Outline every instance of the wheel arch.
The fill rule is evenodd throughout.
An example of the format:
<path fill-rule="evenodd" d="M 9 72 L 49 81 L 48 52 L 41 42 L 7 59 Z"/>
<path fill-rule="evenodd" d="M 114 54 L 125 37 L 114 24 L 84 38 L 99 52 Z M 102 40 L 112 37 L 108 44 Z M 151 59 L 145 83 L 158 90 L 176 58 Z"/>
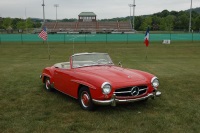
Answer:
<path fill-rule="evenodd" d="M 51 81 L 51 76 L 46 74 L 44 74 L 43 77 L 42 82 L 45 83 L 45 81 L 48 77 Z"/>
<path fill-rule="evenodd" d="M 44 83 L 46 78 L 50 78 L 48 79 L 52 80 L 53 70 L 49 67 L 47 68 L 45 68 L 42 73 L 42 82 Z"/>
<path fill-rule="evenodd" d="M 90 91 L 90 87 L 87 86 L 82 84 L 79 84 L 77 92 L 77 98 L 78 100 L 78 96 L 81 88 L 83 87 L 88 88 L 89 92 Z"/>
<path fill-rule="evenodd" d="M 80 84 L 78 90 L 78 100 L 80 105 L 82 109 L 90 111 L 93 111 L 95 108 L 95 106 L 93 102 L 92 101 L 92 96 L 90 92 L 90 89 L 92 89 L 87 86 Z"/>

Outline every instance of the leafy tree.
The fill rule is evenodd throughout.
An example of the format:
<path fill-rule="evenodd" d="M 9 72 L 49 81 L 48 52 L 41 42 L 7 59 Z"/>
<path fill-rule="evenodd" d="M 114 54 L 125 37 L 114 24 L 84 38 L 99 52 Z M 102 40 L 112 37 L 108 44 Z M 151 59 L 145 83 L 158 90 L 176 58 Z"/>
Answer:
<path fill-rule="evenodd" d="M 37 28 L 41 27 L 41 23 L 39 22 L 34 22 L 33 24 L 33 28 Z"/>
<path fill-rule="evenodd" d="M 181 23 L 181 22 L 180 18 L 176 17 L 174 21 L 174 30 L 180 30 L 181 28 L 180 29 L 181 25 L 180 27 Z"/>
<path fill-rule="evenodd" d="M 180 28 L 184 30 L 188 29 L 189 23 L 189 16 L 186 14 L 181 15 L 180 17 L 178 17 L 180 21 Z"/>
<path fill-rule="evenodd" d="M 170 15 L 177 16 L 178 16 L 179 12 L 175 11 L 171 11 L 170 14 Z"/>
<path fill-rule="evenodd" d="M 62 22 L 76 22 L 78 20 L 76 18 L 73 18 L 69 19 L 63 19 Z"/>
<path fill-rule="evenodd" d="M 151 30 L 152 22 L 152 18 L 153 17 L 149 16 L 145 18 L 141 25 L 139 29 L 142 30 L 144 30 L 144 32 L 147 28 L 148 26 Z"/>
<path fill-rule="evenodd" d="M 32 18 L 28 18 L 26 21 L 26 25 L 25 23 L 26 27 L 27 28 L 33 28 L 33 23 L 31 19 Z"/>
<path fill-rule="evenodd" d="M 154 15 L 152 19 L 152 30 L 159 30 L 160 27 L 159 26 L 161 22 L 161 18 Z"/>
<path fill-rule="evenodd" d="M 29 18 L 26 20 L 22 20 L 18 21 L 17 25 L 17 29 L 25 30 L 28 29 L 33 28 L 34 25 L 31 19 Z"/>
<path fill-rule="evenodd" d="M 192 18 L 195 18 L 199 16 L 199 13 L 198 13 L 194 11 L 192 11 Z"/>
<path fill-rule="evenodd" d="M 196 17 L 195 22 L 194 26 L 195 25 L 194 27 L 196 27 L 193 29 L 200 32 L 200 16 L 198 17 Z"/>
<path fill-rule="evenodd" d="M 170 13 L 168 10 L 164 10 L 161 12 L 153 14 L 155 15 L 162 18 L 163 17 L 165 17 L 171 14 Z"/>
<path fill-rule="evenodd" d="M 7 30 L 7 29 L 12 28 L 12 19 L 8 17 L 9 18 L 5 18 L 3 21 L 2 27 Z"/>
<path fill-rule="evenodd" d="M 2 27 L 3 22 L 3 18 L 0 17 L 0 29 L 3 29 L 3 25 Z"/>
<path fill-rule="evenodd" d="M 167 23 L 165 22 L 166 20 L 166 18 L 161 18 L 161 22 L 159 26 L 160 28 L 160 30 L 165 31 L 167 28 Z"/>
<path fill-rule="evenodd" d="M 140 25 L 141 26 L 143 19 L 144 18 L 140 16 L 136 16 L 135 19 L 135 27 L 133 27 L 137 30 L 139 30 Z"/>
<path fill-rule="evenodd" d="M 169 15 L 166 17 L 166 21 L 165 21 L 167 28 L 166 26 L 165 30 L 172 31 L 174 27 L 174 24 L 175 16 L 171 15 Z"/>
<path fill-rule="evenodd" d="M 17 25 L 17 29 L 25 30 L 26 29 L 26 25 L 25 21 L 22 20 L 18 22 Z"/>
<path fill-rule="evenodd" d="M 12 25 L 13 29 L 17 29 L 17 24 L 20 20 L 21 21 L 23 20 L 20 18 L 16 18 L 12 19 Z"/>

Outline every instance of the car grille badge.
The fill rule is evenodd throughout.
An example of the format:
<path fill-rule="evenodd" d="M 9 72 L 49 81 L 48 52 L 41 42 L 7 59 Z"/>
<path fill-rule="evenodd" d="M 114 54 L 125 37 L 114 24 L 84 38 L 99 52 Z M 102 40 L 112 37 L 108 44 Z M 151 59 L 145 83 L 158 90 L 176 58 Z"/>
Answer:
<path fill-rule="evenodd" d="M 132 88 L 131 91 L 131 95 L 133 96 L 137 96 L 139 93 L 139 88 L 136 86 Z"/>

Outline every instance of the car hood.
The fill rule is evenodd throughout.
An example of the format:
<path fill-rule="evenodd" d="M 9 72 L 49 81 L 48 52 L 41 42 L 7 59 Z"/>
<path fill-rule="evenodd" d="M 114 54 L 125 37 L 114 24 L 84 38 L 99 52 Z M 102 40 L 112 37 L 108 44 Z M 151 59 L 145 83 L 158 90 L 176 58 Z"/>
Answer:
<path fill-rule="evenodd" d="M 114 66 L 94 66 L 92 67 L 88 67 L 80 68 L 79 70 L 88 74 L 94 75 L 95 76 L 99 76 L 109 81 L 110 82 L 114 82 L 112 83 L 118 82 L 116 83 L 127 82 L 132 82 L 141 81 L 141 80 L 145 81 L 145 77 L 137 71 L 132 70 Z"/>

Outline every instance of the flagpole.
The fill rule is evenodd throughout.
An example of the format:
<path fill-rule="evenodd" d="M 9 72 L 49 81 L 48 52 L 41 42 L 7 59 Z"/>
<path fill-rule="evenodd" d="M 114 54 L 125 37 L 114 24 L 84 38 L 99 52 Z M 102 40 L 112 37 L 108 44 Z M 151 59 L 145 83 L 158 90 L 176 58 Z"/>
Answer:
<path fill-rule="evenodd" d="M 45 41 L 48 46 L 48 51 L 49 59 L 50 61 L 50 49 L 48 41 L 48 36 L 46 27 L 43 27 L 43 30 L 38 34 L 38 38 L 39 37 L 43 39 L 43 44 L 44 42 Z"/>
<path fill-rule="evenodd" d="M 74 39 L 76 38 L 73 38 L 73 55 L 74 53 Z"/>
<path fill-rule="evenodd" d="M 147 58 L 147 48 L 149 47 L 146 47 L 146 60 Z"/>
<path fill-rule="evenodd" d="M 50 49 L 48 41 L 48 40 L 47 38 L 46 42 L 48 46 L 48 51 L 49 59 L 50 61 Z"/>

